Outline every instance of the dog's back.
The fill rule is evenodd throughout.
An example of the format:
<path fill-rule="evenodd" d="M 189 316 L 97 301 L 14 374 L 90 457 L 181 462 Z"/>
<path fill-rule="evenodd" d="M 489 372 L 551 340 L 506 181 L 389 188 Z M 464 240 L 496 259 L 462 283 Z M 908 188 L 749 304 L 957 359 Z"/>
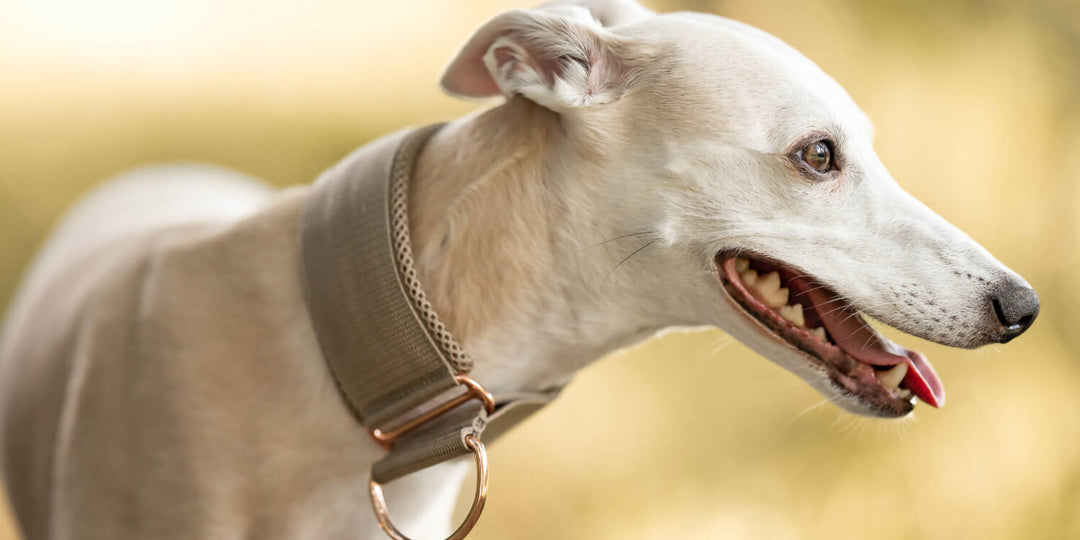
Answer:
<path fill-rule="evenodd" d="M 254 210 L 273 192 L 264 186 L 227 171 L 199 166 L 150 167 L 127 174 L 96 190 L 73 208 L 56 229 L 26 275 L 8 311 L 0 338 L 0 463 L 5 483 L 23 534 L 30 539 L 50 536 L 47 527 L 57 464 L 68 447 L 64 439 L 80 420 L 71 412 L 82 390 L 88 361 L 116 362 L 122 379 L 126 329 L 138 312 L 129 306 L 137 299 L 147 255 L 154 244 L 170 234 L 236 220 Z M 125 391 L 121 385 L 94 392 Z"/>

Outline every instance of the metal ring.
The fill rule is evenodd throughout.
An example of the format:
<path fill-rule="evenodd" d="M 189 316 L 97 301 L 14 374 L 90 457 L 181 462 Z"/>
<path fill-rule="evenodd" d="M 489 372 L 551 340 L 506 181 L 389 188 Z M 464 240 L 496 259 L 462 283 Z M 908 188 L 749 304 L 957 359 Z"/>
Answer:
<path fill-rule="evenodd" d="M 495 409 L 494 397 L 480 384 L 466 375 L 457 375 L 454 380 L 460 385 L 464 386 L 466 391 L 452 399 L 405 422 L 392 430 L 384 432 L 380 429 L 371 429 L 369 433 L 379 445 L 386 449 L 392 449 L 394 443 L 398 438 L 429 421 L 447 412 L 472 399 L 480 399 L 488 415 L 493 414 Z"/>
<path fill-rule="evenodd" d="M 473 503 L 464 521 L 446 540 L 462 540 L 469 534 L 478 521 L 486 502 L 488 479 L 488 463 L 484 445 L 478 438 L 472 435 L 466 435 L 464 439 L 466 444 L 473 450 L 477 472 L 476 477 L 476 490 Z M 391 522 L 384 498 L 381 485 L 372 478 L 369 482 L 369 491 L 373 508 L 381 528 L 394 540 L 411 540 L 400 531 Z"/>
<path fill-rule="evenodd" d="M 495 401 L 493 395 L 489 392 L 481 385 L 476 381 L 466 375 L 456 375 L 454 378 L 457 383 L 467 387 L 467 394 L 482 401 L 486 411 L 489 415 L 493 414 L 495 409 Z"/>

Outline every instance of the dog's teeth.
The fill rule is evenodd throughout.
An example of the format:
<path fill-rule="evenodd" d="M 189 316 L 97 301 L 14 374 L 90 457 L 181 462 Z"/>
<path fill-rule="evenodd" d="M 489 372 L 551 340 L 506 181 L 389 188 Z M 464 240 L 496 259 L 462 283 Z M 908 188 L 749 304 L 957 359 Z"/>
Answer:
<path fill-rule="evenodd" d="M 779 308 L 779 314 L 785 319 L 791 322 L 798 327 L 804 327 L 805 321 L 803 309 L 802 305 L 798 303 L 794 305 L 785 305 Z"/>
<path fill-rule="evenodd" d="M 751 269 L 749 269 L 740 273 L 740 278 L 745 286 L 749 288 L 755 287 L 758 280 L 758 276 L 757 272 Z"/>
<path fill-rule="evenodd" d="M 827 340 L 825 329 L 822 327 L 817 327 L 809 330 L 810 335 L 815 337 L 824 342 Z"/>
<path fill-rule="evenodd" d="M 908 367 L 908 363 L 900 363 L 887 370 L 881 371 L 875 371 L 874 374 L 886 388 L 897 388 L 907 373 Z"/>
<path fill-rule="evenodd" d="M 787 304 L 789 296 L 789 290 L 786 288 L 780 288 L 775 291 L 766 295 L 764 299 L 769 306 L 773 308 L 778 308 Z"/>
<path fill-rule="evenodd" d="M 900 399 L 910 399 L 913 395 L 912 391 L 908 389 L 899 389 L 896 393 Z"/>
<path fill-rule="evenodd" d="M 764 296 L 767 298 L 778 290 L 780 286 L 780 278 L 778 272 L 774 271 L 760 277 L 756 285 L 757 290 Z"/>
<path fill-rule="evenodd" d="M 735 260 L 735 268 L 738 273 L 742 273 L 749 269 L 749 260 L 744 258 L 736 257 Z"/>
<path fill-rule="evenodd" d="M 788 291 L 786 288 L 780 289 L 780 278 L 778 273 L 774 271 L 759 277 L 754 287 L 758 297 L 766 304 L 770 307 L 775 308 L 783 306 L 787 303 L 788 295 Z"/>

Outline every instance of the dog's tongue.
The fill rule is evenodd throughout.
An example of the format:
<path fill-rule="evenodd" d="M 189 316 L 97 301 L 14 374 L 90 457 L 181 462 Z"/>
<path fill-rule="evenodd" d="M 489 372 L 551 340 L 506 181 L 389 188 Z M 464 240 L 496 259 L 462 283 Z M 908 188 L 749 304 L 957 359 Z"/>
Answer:
<path fill-rule="evenodd" d="M 909 368 L 901 386 L 909 389 L 921 400 L 934 407 L 942 407 L 945 401 L 945 393 L 943 384 L 926 357 L 917 351 L 907 350 L 881 335 L 863 321 L 862 317 L 846 309 L 827 308 L 837 303 L 838 297 L 823 287 L 813 287 L 807 293 L 813 305 L 825 307 L 817 310 L 824 326 L 839 348 L 854 358 L 867 364 L 882 366 L 890 366 L 906 362 Z"/>
<path fill-rule="evenodd" d="M 945 391 L 942 381 L 937 375 L 932 366 L 923 354 L 917 351 L 907 350 L 909 368 L 902 385 L 912 391 L 915 395 L 928 404 L 938 408 L 942 407 L 945 402 Z"/>

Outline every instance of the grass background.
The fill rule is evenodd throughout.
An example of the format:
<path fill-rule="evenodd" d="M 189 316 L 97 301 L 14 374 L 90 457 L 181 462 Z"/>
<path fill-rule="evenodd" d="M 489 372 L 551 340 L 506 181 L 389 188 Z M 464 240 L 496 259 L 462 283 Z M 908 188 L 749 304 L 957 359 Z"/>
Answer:
<path fill-rule="evenodd" d="M 1080 282 L 1074 278 L 1080 243 L 1080 108 L 1080 9 L 1073 1 L 802 0 L 656 1 L 649 5 L 660 10 L 693 9 L 731 16 L 770 31 L 807 54 L 846 87 L 876 123 L 878 152 L 901 184 L 1025 276 L 1042 294 L 1043 312 L 1031 332 L 1007 346 L 957 352 L 907 337 L 897 338 L 928 353 L 949 388 L 949 405 L 941 411 L 921 407 L 909 422 L 867 421 L 841 413 L 798 380 L 718 332 L 670 335 L 601 361 L 582 372 L 559 402 L 493 447 L 491 497 L 475 538 L 837 538 L 1080 538 L 1080 363 L 1077 358 Z M 399 126 L 454 117 L 476 107 L 441 95 L 434 82 L 441 68 L 474 27 L 496 12 L 521 5 L 502 0 L 372 2 L 264 0 L 257 9 L 237 0 L 0 0 L 0 305 L 6 305 L 27 262 L 56 218 L 84 191 L 125 169 L 145 163 L 182 160 L 209 161 L 251 173 L 279 186 L 308 182 L 349 150 Z M 13 527 L 0 511 L 0 539 L 16 538 Z"/>

